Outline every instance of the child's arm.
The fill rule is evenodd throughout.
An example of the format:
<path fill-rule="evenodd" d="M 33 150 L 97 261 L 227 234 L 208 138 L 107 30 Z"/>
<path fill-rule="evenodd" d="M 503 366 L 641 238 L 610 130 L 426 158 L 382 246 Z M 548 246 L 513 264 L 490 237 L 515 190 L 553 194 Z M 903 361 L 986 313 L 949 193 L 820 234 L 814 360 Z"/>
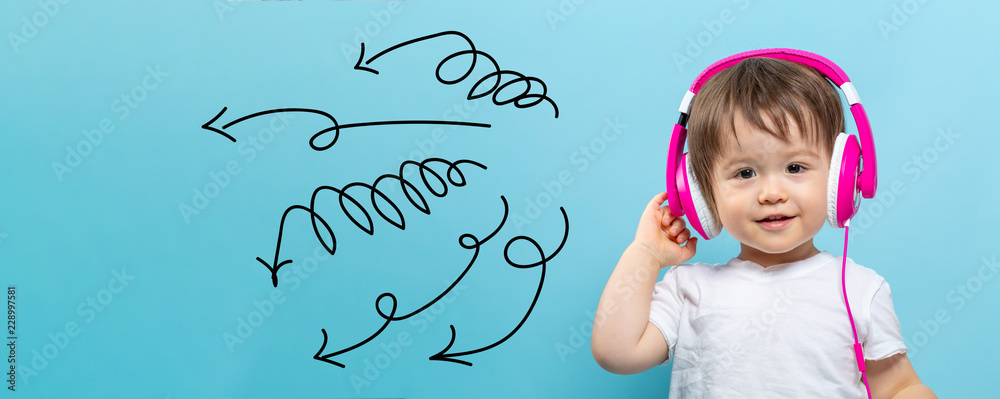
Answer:
<path fill-rule="evenodd" d="M 666 199 L 666 191 L 653 198 L 646 207 L 639 222 L 635 239 L 624 252 L 607 283 L 598 305 L 592 335 L 592 353 L 599 365 L 609 371 L 621 374 L 634 374 L 648 369 L 666 360 L 669 349 L 661 331 L 649 321 L 652 293 L 661 268 L 678 265 L 691 259 L 695 255 L 697 238 L 692 237 L 683 220 L 670 215 L 668 207 L 659 207 Z M 688 242 L 684 247 L 679 245 Z"/>
<path fill-rule="evenodd" d="M 874 361 L 866 361 L 865 366 L 873 399 L 909 398 L 918 399 L 930 398 L 937 399 L 936 395 L 920 381 L 905 353 L 892 356 L 885 359 Z"/>

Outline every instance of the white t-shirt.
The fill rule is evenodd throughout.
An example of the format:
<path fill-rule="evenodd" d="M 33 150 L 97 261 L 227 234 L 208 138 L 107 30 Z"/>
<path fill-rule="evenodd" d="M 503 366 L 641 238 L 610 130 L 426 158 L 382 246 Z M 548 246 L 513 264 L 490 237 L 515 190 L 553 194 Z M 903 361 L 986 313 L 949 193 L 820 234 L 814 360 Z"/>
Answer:
<path fill-rule="evenodd" d="M 805 260 L 767 267 L 735 258 L 722 265 L 696 263 L 671 267 L 654 289 L 649 320 L 660 329 L 669 347 L 668 362 L 673 361 L 669 398 L 787 397 L 792 398 L 836 397 L 841 398 L 866 398 L 853 348 L 854 340 L 844 303 L 841 282 L 842 257 L 824 251 Z M 856 264 L 848 257 L 846 277 L 847 292 L 858 335 L 866 360 L 877 360 L 908 351 L 902 340 L 900 324 L 894 311 L 889 284 L 874 271 Z"/>

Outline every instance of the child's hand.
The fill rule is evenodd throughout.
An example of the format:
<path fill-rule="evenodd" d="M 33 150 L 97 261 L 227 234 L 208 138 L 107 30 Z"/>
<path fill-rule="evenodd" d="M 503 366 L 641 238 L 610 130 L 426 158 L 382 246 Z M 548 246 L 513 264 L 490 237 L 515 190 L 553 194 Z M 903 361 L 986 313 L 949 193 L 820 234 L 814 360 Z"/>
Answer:
<path fill-rule="evenodd" d="M 672 216 L 667 206 L 659 207 L 666 199 L 668 193 L 662 192 L 653 198 L 646 207 L 639 222 L 634 244 L 639 248 L 648 252 L 656 261 L 661 268 L 678 265 L 687 262 L 695 255 L 697 238 L 691 236 L 691 232 L 686 228 L 684 219 Z M 688 242 L 683 246 L 679 245 Z"/>

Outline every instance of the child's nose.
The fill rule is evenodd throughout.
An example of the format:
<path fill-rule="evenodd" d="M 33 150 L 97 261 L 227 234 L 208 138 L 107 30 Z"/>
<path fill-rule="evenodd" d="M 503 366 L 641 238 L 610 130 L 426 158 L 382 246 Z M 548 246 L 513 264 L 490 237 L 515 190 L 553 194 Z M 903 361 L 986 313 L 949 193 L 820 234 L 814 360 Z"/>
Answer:
<path fill-rule="evenodd" d="M 788 194 L 780 178 L 768 176 L 760 179 L 760 190 L 758 198 L 758 201 L 763 204 L 783 202 L 787 200 Z"/>

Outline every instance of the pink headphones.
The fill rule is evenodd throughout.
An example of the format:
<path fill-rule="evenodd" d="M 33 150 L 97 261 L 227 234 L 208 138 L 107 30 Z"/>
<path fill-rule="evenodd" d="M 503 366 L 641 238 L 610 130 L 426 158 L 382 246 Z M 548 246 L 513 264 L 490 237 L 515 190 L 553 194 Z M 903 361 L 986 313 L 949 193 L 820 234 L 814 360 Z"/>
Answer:
<path fill-rule="evenodd" d="M 734 65 L 747 58 L 762 57 L 787 60 L 814 68 L 841 88 L 846 97 L 858 129 L 860 144 L 857 137 L 840 132 L 836 140 L 831 159 L 830 175 L 828 181 L 828 198 L 827 213 L 829 225 L 841 229 L 857 213 L 859 204 L 858 192 L 865 198 L 874 198 L 877 183 L 876 160 L 873 138 L 869 122 L 857 92 L 842 69 L 824 57 L 800 50 L 777 48 L 750 51 L 733 55 L 716 62 L 700 73 L 683 98 L 680 108 L 681 117 L 673 129 L 668 151 L 666 177 L 669 209 L 675 217 L 686 216 L 691 226 L 706 240 L 713 238 L 721 232 L 722 226 L 710 211 L 707 202 L 693 173 L 687 153 L 682 153 L 685 144 L 687 132 L 686 126 L 692 101 L 703 84 L 720 71 Z"/>

